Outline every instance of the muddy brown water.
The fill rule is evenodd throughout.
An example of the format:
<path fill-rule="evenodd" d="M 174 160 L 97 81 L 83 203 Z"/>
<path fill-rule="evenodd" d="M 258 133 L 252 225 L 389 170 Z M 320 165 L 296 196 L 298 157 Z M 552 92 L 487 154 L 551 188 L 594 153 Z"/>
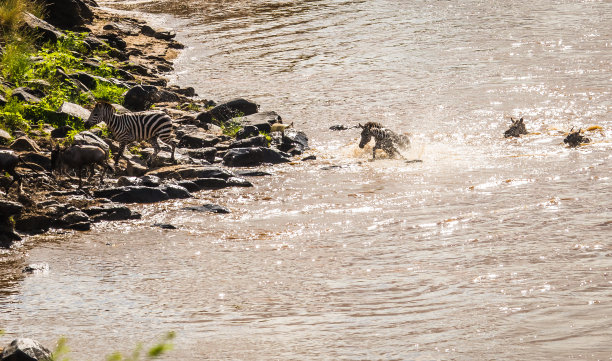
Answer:
<path fill-rule="evenodd" d="M 252 179 L 255 188 L 199 192 L 196 199 L 135 207 L 144 214 L 139 222 L 97 224 L 92 231 L 33 237 L 15 252 L 1 256 L 0 327 L 7 331 L 4 344 L 17 335 L 30 336 L 51 345 L 62 335 L 67 336 L 75 359 L 101 360 L 113 350 L 129 351 L 138 342 L 151 343 L 168 331 L 176 331 L 175 349 L 164 359 L 325 360 L 348 359 L 447 360 L 536 360 L 569 359 L 602 360 L 612 358 L 612 197 L 612 114 L 612 4 L 608 1 L 341 1 L 102 1 L 104 6 L 148 12 L 150 21 L 177 29 L 178 39 L 189 47 L 182 52 L 170 77 L 175 84 L 195 87 L 202 97 L 219 101 L 238 95 L 253 99 L 309 134 L 316 161 L 264 168 L 274 175 Z M 395 130 L 412 134 L 413 147 L 405 157 L 424 161 L 410 164 L 391 158 L 369 163 L 370 151 L 357 148 L 359 131 L 329 132 L 329 126 L 376 120 Z M 572 127 L 593 128 L 589 145 L 569 150 L 562 139 Z M 511 118 L 523 116 L 530 134 L 518 139 L 503 139 Z M 205 214 L 181 209 L 203 203 L 217 203 L 232 210 L 228 215 Z M 22 265 L 48 261 L 51 270 L 46 274 L 22 275 Z M 177 231 L 152 227 L 157 222 L 177 225 Z"/>

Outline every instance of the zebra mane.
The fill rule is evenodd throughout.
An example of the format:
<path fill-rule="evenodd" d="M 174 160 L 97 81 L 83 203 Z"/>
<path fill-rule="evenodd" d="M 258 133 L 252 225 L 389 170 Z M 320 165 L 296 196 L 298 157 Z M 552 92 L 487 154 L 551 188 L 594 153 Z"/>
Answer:
<path fill-rule="evenodd" d="M 101 107 L 104 109 L 112 109 L 114 113 L 115 110 L 112 104 L 106 101 L 98 101 L 95 107 Z"/>
<path fill-rule="evenodd" d="M 363 127 L 368 129 L 375 128 L 384 128 L 382 124 L 378 122 L 367 122 Z"/>

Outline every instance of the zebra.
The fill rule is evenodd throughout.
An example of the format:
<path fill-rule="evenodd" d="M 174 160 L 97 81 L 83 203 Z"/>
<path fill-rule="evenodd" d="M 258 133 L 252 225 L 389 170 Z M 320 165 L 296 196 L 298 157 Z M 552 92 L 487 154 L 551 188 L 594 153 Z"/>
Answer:
<path fill-rule="evenodd" d="M 373 136 L 375 140 L 375 144 L 373 148 L 373 161 L 375 158 L 377 149 L 383 149 L 391 158 L 397 153 L 401 158 L 405 159 L 403 155 L 398 151 L 397 147 L 407 149 L 410 147 L 410 140 L 406 135 L 398 134 L 384 127 L 379 122 L 368 122 L 363 125 L 359 124 L 359 127 L 362 129 L 361 138 L 359 145 L 360 148 L 364 148 Z"/>
<path fill-rule="evenodd" d="M 105 102 L 98 102 L 95 106 L 85 124 L 87 129 L 101 122 L 105 122 L 114 139 L 120 142 L 120 148 L 114 164 L 117 165 L 124 152 L 125 147 L 130 143 L 134 141 L 152 140 L 152 144 L 154 148 L 154 152 L 148 160 L 155 158 L 161 149 L 158 143 L 158 138 L 167 143 L 171 139 L 172 152 L 171 161 L 175 161 L 175 152 L 176 144 L 172 137 L 172 119 L 166 114 L 162 112 L 142 112 L 117 115 L 112 105 Z"/>

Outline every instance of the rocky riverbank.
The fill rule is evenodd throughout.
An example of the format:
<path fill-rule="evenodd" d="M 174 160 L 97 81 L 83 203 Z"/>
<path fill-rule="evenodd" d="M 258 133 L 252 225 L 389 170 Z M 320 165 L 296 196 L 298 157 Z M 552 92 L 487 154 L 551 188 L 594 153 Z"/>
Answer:
<path fill-rule="evenodd" d="M 129 203 L 151 203 L 170 199 L 195 197 L 194 192 L 209 189 L 254 186 L 247 178 L 266 174 L 238 168 L 281 163 L 313 158 L 301 156 L 309 146 L 306 134 L 284 124 L 280 115 L 274 111 L 260 112 L 260 106 L 246 99 L 238 98 L 220 104 L 197 96 L 193 88 L 169 87 L 163 74 L 172 71 L 172 61 L 183 46 L 174 40 L 175 33 L 168 29 L 156 29 L 140 20 L 119 15 L 101 9 L 92 1 L 84 2 L 71 0 L 71 16 L 62 10 L 63 17 L 53 14 L 53 8 L 49 8 L 47 18 L 52 24 L 28 14 L 26 25 L 42 39 L 52 42 L 75 36 L 65 30 L 82 33 L 82 50 L 70 52 L 80 62 L 76 70 L 58 66 L 53 69 L 52 82 L 56 80 L 69 89 L 76 90 L 78 99 L 86 99 L 81 104 L 64 100 L 54 109 L 36 113 L 38 126 L 25 129 L 0 130 L 0 146 L 18 155 L 21 160 L 16 169 L 23 182 L 19 186 L 10 176 L 0 177 L 0 187 L 7 192 L 0 192 L 0 247 L 10 247 L 28 235 L 42 233 L 54 228 L 87 231 L 94 222 L 136 219 L 142 216 L 129 208 Z M 66 147 L 77 144 L 98 146 L 109 154 L 117 154 L 120 145 L 103 126 L 85 131 L 82 126 L 99 97 L 112 102 L 117 112 L 154 110 L 166 112 L 173 120 L 174 135 L 178 144 L 175 163 L 170 160 L 170 147 L 166 147 L 152 162 L 145 162 L 153 150 L 148 143 L 133 144 L 111 174 L 100 184 L 97 176 L 80 187 L 75 172 L 62 177 L 52 170 L 51 153 L 56 146 Z M 51 97 L 47 79 L 30 79 L 25 87 L 3 79 L 3 91 L 0 95 L 0 107 L 19 101 L 32 108 Z M 104 97 L 105 93 L 99 91 L 107 85 L 111 89 L 120 88 L 122 93 L 116 97 Z"/>

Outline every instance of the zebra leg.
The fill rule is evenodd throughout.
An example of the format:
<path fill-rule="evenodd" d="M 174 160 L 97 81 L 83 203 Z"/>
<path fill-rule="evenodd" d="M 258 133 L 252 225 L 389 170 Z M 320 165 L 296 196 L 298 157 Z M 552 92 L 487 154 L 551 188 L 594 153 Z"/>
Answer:
<path fill-rule="evenodd" d="M 125 151 L 126 144 L 124 143 L 120 143 L 120 148 L 117 156 L 114 163 L 115 167 L 116 170 L 118 166 L 120 160 L 123 155 L 124 149 Z"/>
<path fill-rule="evenodd" d="M 156 158 L 158 154 L 161 150 L 161 148 L 159 144 L 159 140 L 157 136 L 153 137 L 155 138 L 152 138 L 151 142 L 154 148 L 154 153 L 147 158 L 146 162 L 149 167 L 151 165 L 153 160 L 156 159 Z"/>

